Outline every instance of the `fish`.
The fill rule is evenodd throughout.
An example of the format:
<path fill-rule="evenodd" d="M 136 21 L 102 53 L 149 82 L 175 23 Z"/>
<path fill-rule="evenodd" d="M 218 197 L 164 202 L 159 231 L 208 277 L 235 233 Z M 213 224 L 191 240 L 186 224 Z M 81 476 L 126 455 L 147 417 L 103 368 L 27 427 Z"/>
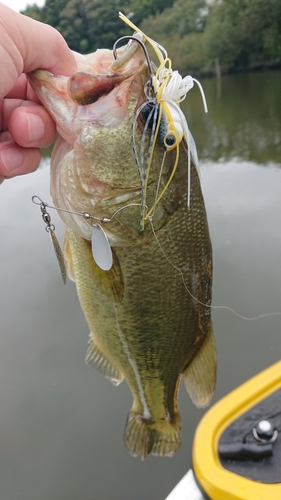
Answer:
<path fill-rule="evenodd" d="M 172 146 L 177 135 L 174 116 L 179 108 L 178 102 L 157 102 L 154 82 L 163 80 L 165 61 L 159 73 L 155 64 L 148 64 L 148 53 L 143 49 L 147 41 L 139 31 L 134 39 L 127 39 L 123 46 L 114 50 L 100 49 L 86 57 L 72 76 L 56 75 L 39 68 L 28 75 L 31 86 L 55 121 L 59 135 L 51 157 L 51 196 L 65 227 L 64 255 L 69 277 L 75 282 L 80 303 L 90 330 L 86 361 L 117 386 L 125 379 L 133 395 L 133 404 L 128 416 L 124 434 L 125 445 L 130 453 L 143 459 L 149 454 L 171 457 L 181 445 L 181 419 L 178 407 L 178 393 L 182 376 L 191 401 L 198 407 L 205 407 L 210 401 L 216 384 L 216 352 L 211 315 L 212 273 L 212 247 L 192 136 L 187 132 Z"/>

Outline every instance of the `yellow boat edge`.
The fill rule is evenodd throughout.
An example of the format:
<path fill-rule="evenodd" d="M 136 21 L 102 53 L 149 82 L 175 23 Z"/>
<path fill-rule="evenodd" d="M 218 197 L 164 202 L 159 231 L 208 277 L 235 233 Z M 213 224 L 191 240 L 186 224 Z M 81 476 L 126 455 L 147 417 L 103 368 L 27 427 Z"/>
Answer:
<path fill-rule="evenodd" d="M 194 471 L 197 479 L 205 493 L 212 499 L 217 500 L 252 500 L 256 498 L 267 500 L 281 498 L 281 483 L 272 484 L 257 482 L 234 473 L 227 470 L 221 465 L 218 453 L 218 445 L 220 437 L 226 428 L 241 415 L 270 395 L 281 388 L 281 360 L 252 378 L 224 397 L 213 406 L 204 416 L 197 427 L 194 439 L 192 454 Z"/>

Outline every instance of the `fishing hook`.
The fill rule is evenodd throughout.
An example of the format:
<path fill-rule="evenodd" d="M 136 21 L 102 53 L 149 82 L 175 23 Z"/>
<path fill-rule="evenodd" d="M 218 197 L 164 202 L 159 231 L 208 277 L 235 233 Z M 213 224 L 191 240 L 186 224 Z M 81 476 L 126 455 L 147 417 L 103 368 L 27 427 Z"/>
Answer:
<path fill-rule="evenodd" d="M 144 52 L 147 62 L 150 74 L 152 79 L 154 75 L 152 67 L 150 58 L 147 50 L 144 44 L 141 40 L 136 37 L 132 35 L 128 35 L 120 38 L 114 43 L 113 48 L 113 54 L 116 61 L 117 57 L 117 52 L 116 48 L 119 43 L 124 40 L 132 40 L 138 42 L 141 46 Z"/>

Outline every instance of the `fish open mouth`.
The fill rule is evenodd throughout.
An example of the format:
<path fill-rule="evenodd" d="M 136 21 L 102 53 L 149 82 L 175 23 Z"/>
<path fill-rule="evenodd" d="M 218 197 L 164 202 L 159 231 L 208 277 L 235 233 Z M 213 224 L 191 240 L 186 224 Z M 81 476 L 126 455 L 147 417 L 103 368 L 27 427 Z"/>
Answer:
<path fill-rule="evenodd" d="M 107 74 L 90 74 L 86 72 L 79 71 L 70 77 L 68 84 L 68 91 L 71 98 L 76 104 L 87 105 L 96 102 L 99 98 L 108 94 L 117 86 L 125 80 L 136 74 L 136 68 L 128 68 L 128 65 L 141 45 L 145 55 L 150 72 L 152 71 L 150 60 L 144 44 L 142 40 L 142 36 L 137 34 L 136 36 L 126 36 L 119 39 L 114 43 L 113 52 L 114 60 L 107 70 Z M 120 41 L 130 40 L 125 47 L 118 54 L 117 47 Z M 141 73 L 143 64 L 140 64 L 139 70 Z"/>

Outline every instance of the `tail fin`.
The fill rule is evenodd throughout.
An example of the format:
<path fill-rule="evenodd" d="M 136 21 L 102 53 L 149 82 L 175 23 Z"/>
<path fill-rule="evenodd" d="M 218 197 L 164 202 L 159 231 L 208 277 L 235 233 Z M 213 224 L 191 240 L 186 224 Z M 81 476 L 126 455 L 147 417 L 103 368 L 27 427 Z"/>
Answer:
<path fill-rule="evenodd" d="M 180 446 L 181 442 L 181 419 L 178 410 L 171 419 L 152 420 L 146 419 L 140 415 L 136 415 L 132 410 L 128 416 L 127 422 L 124 435 L 125 444 L 129 452 L 134 456 L 140 456 L 143 460 L 149 453 L 160 456 L 172 456 Z"/>

